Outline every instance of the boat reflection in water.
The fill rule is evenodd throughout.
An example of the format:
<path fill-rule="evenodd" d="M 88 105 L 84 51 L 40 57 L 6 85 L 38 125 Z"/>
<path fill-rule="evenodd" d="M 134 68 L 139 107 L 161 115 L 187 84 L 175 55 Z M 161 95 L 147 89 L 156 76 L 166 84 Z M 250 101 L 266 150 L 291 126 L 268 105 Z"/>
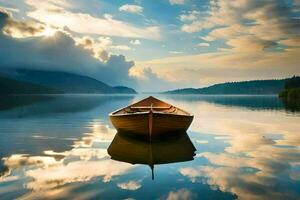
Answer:
<path fill-rule="evenodd" d="M 149 165 L 152 171 L 152 181 L 154 178 L 154 165 L 189 161 L 194 159 L 196 149 L 190 139 L 186 132 L 176 133 L 176 137 L 167 137 L 149 141 L 150 140 L 143 140 L 140 138 L 136 138 L 122 132 L 118 132 L 115 136 L 113 140 L 107 150 L 109 155 L 111 156 L 111 159 L 123 162 L 134 164 L 142 164 Z"/>

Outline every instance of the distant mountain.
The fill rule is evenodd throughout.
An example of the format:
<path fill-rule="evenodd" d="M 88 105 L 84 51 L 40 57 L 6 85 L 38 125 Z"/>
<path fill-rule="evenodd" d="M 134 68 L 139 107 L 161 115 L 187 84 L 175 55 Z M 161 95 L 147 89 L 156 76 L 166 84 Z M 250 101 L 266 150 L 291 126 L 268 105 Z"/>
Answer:
<path fill-rule="evenodd" d="M 287 79 L 282 79 L 280 80 L 260 80 L 248 81 L 236 82 L 232 82 L 217 84 L 207 87 L 195 89 L 196 88 L 188 88 L 175 90 L 164 92 L 166 94 L 277 94 L 284 88 L 285 80 Z"/>
<path fill-rule="evenodd" d="M 0 94 L 45 94 L 43 93 L 52 94 L 56 93 L 54 94 L 62 93 L 62 91 L 57 90 L 43 86 L 35 84 L 17 80 L 0 76 Z"/>
<path fill-rule="evenodd" d="M 43 93 L 49 93 L 49 89 L 54 91 L 58 91 L 60 93 L 106 93 L 104 94 L 111 93 L 137 93 L 134 89 L 122 86 L 114 87 L 108 85 L 102 82 L 92 78 L 85 76 L 70 73 L 53 71 L 45 71 L 22 69 L 15 70 L 3 70 L 0 76 L 4 77 L 11 80 L 17 81 L 24 85 L 23 88 L 25 88 L 31 84 L 35 86 L 40 86 L 43 92 L 43 86 L 45 89 Z M 10 88 L 13 92 L 13 86 L 18 86 L 13 84 Z M 29 92 L 31 87 L 30 87 L 25 91 Z M 2 89 L 2 84 L 0 86 Z"/>

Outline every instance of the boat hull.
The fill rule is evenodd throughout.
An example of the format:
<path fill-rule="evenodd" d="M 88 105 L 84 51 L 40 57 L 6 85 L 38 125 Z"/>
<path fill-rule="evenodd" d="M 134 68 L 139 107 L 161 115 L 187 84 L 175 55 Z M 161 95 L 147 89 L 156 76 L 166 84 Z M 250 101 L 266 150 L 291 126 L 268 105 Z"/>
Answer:
<path fill-rule="evenodd" d="M 118 131 L 141 136 L 150 136 L 152 137 L 164 135 L 173 135 L 177 133 L 184 132 L 188 129 L 193 119 L 193 116 L 177 115 L 162 113 L 154 113 L 149 112 L 145 113 L 137 113 L 129 115 L 121 115 L 117 116 L 111 115 L 110 118 L 111 122 Z"/>

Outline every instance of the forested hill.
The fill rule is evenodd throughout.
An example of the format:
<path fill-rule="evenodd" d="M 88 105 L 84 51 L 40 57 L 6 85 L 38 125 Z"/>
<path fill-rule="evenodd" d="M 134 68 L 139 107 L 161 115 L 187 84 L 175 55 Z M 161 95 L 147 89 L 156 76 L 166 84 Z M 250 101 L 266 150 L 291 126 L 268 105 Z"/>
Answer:
<path fill-rule="evenodd" d="M 0 95 L 3 94 L 46 94 L 44 93 L 51 94 L 57 94 L 62 93 L 62 91 L 39 85 L 22 81 L 16 80 L 10 78 L 2 77 L 0 74 Z"/>
<path fill-rule="evenodd" d="M 114 87 L 93 78 L 70 73 L 54 71 L 44 71 L 36 70 L 20 69 L 15 70 L 8 70 L 0 72 L 0 94 L 24 94 L 22 93 L 31 94 L 35 94 L 40 93 L 44 94 L 51 93 L 98 93 L 102 94 L 117 93 L 135 94 L 136 92 L 134 89 L 122 86 Z"/>
<path fill-rule="evenodd" d="M 188 88 L 175 90 L 164 92 L 166 94 L 277 94 L 284 88 L 285 80 L 288 80 L 286 79 L 283 79 L 279 80 L 258 80 L 248 81 L 236 82 L 232 82 L 217 84 L 207 87 L 195 89 L 196 88 Z"/>

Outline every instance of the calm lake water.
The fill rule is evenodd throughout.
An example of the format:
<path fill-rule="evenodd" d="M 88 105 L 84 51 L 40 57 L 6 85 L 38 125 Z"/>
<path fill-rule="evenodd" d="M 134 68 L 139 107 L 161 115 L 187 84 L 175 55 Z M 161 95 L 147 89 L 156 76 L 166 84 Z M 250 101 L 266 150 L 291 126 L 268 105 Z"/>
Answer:
<path fill-rule="evenodd" d="M 149 199 L 273 199 L 300 199 L 300 113 L 286 108 L 276 96 L 157 96 L 160 98 L 193 113 L 195 117 L 187 136 L 159 142 L 150 146 L 156 163 L 173 162 L 168 164 L 154 164 L 154 180 L 153 180 L 150 166 L 142 164 L 132 164 L 116 160 L 141 163 L 147 163 L 150 148 L 147 142 L 138 141 L 117 135 L 108 118 L 108 113 L 142 98 L 148 95 L 127 96 L 119 95 L 64 95 L 59 96 L 30 96 L 0 97 L 0 188 L 0 199 Z M 107 148 L 116 155 L 113 160 L 108 153 Z M 133 149 L 137 149 L 140 155 L 135 155 Z"/>

